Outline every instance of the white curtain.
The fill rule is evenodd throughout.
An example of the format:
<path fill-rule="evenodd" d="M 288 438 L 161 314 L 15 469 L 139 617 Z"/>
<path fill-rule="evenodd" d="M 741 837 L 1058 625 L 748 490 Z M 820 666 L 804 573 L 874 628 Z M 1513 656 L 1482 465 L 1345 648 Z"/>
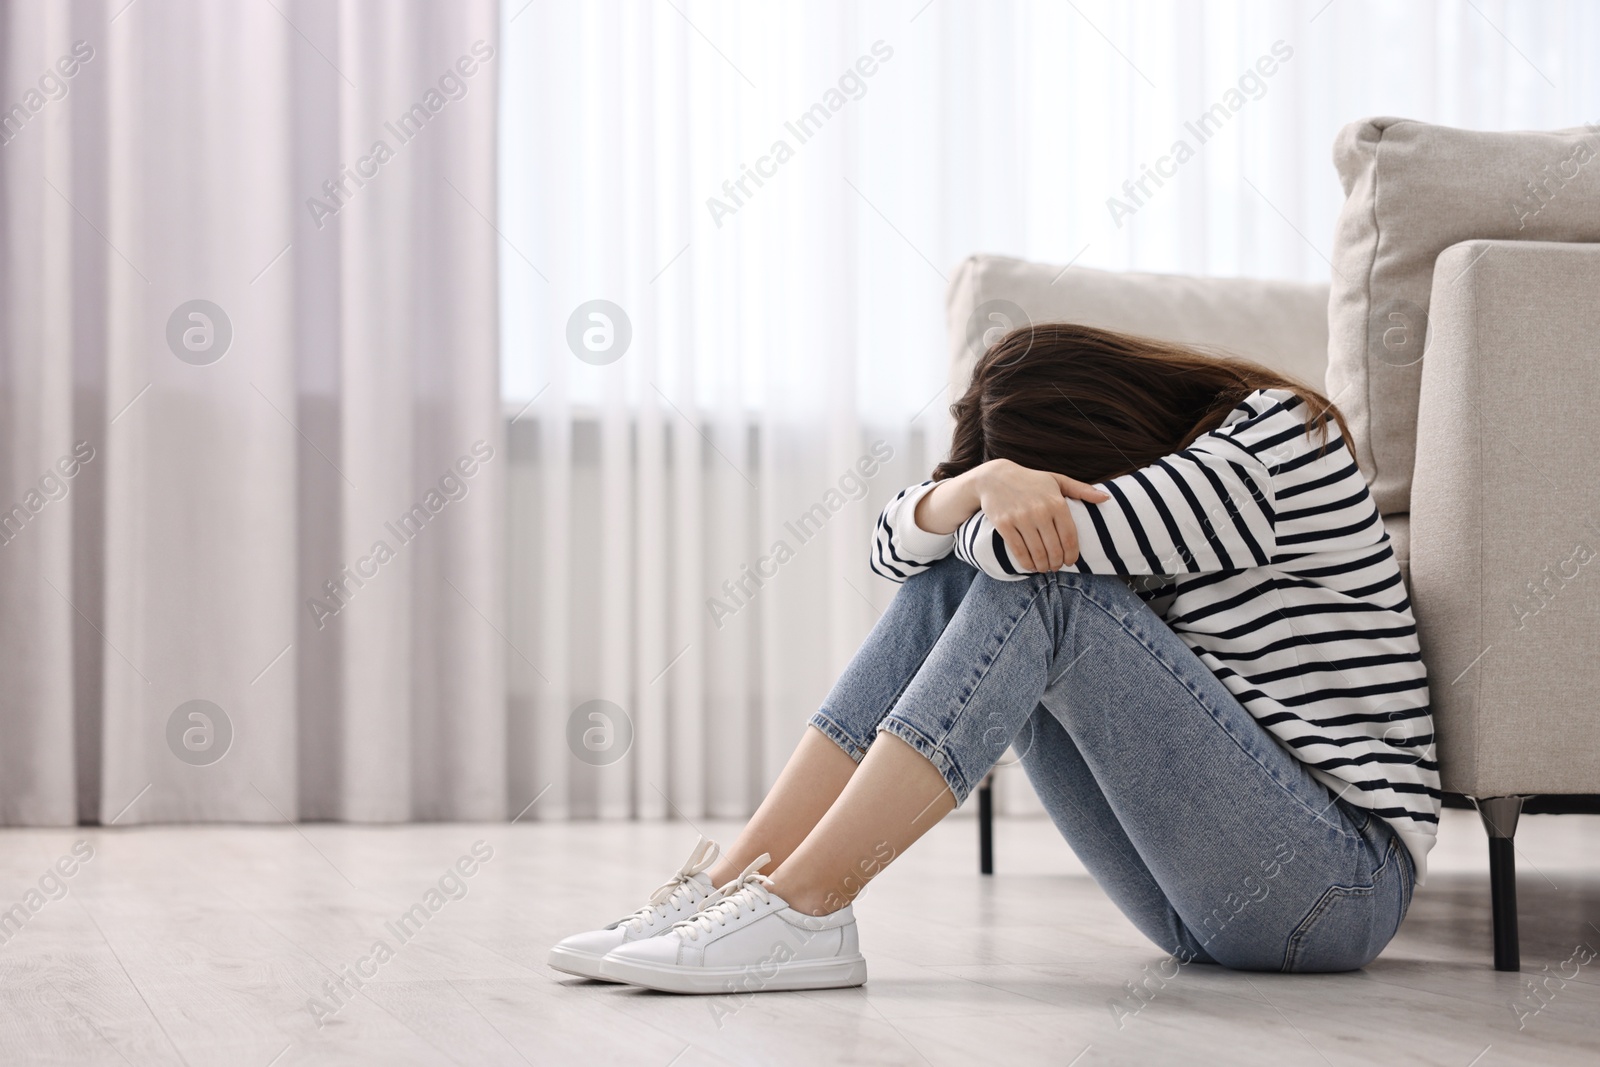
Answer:
<path fill-rule="evenodd" d="M 212 820 L 502 818 L 507 814 L 502 557 L 506 462 L 498 386 L 495 123 L 501 57 L 493 3 L 146 0 L 50 4 L 18 1 L 1 7 L 0 329 L 0 822 L 14 824 Z"/>
<path fill-rule="evenodd" d="M 894 591 L 865 567 L 869 525 L 890 493 L 925 476 L 946 444 L 943 289 L 952 265 L 978 251 L 1104 268 L 1322 279 L 1340 195 L 1329 152 L 1341 124 L 1383 113 L 1476 128 L 1548 128 L 1595 120 L 1600 81 L 1589 54 L 1600 35 L 1600 10 L 1589 4 L 1306 2 L 822 3 L 783 6 L 661 0 L 560 5 L 507 0 L 502 9 L 501 206 L 502 377 L 511 452 L 510 668 L 512 796 L 544 796 L 528 818 L 742 815 L 757 801 L 836 675 Z M 878 443 L 893 456 L 858 483 L 846 475 Z M 793 523 L 808 511 L 819 521 L 798 535 Z M 762 565 L 782 541 L 793 557 Z"/>

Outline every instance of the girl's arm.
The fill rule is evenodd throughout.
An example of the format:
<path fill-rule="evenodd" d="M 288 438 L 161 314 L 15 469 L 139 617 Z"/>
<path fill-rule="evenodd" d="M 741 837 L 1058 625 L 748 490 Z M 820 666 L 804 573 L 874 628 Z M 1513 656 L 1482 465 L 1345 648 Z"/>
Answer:
<path fill-rule="evenodd" d="M 1248 446 L 1222 437 L 1208 436 L 1188 448 L 1144 468 L 1102 483 L 1108 495 L 1101 503 L 1086 504 L 1074 499 L 1063 500 L 1078 535 L 1078 558 L 1059 568 L 1084 573 L 1138 575 L 1217 572 L 1267 565 L 1276 549 L 1274 489 L 1271 470 Z M 1017 553 L 984 512 L 967 517 L 957 532 L 956 555 L 996 578 L 1017 579 L 1042 568 Z"/>
<path fill-rule="evenodd" d="M 1015 558 L 1038 570 L 1059 569 L 1077 559 L 1077 530 L 1065 505 L 1068 498 L 1099 502 L 1110 498 L 1103 490 L 1061 475 L 1028 469 L 1007 460 L 993 460 L 955 477 L 938 482 L 926 482 L 902 491 L 886 507 L 878 521 L 871 562 L 876 573 L 900 582 L 949 554 L 956 547 L 955 531 L 981 510 Z"/>

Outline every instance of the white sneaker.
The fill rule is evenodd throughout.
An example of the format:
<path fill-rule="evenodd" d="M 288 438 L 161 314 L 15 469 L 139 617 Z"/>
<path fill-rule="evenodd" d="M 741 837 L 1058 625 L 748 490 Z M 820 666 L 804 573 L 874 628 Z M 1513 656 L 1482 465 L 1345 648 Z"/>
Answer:
<path fill-rule="evenodd" d="M 697 913 L 705 905 L 720 898 L 710 878 L 703 872 L 715 862 L 720 853 L 719 845 L 702 836 L 685 863 L 671 879 L 652 893 L 647 904 L 630 915 L 603 928 L 567 937 L 552 948 L 547 961 L 550 967 L 561 972 L 591 979 L 610 980 L 600 973 L 599 964 L 607 953 L 623 945 L 656 937 L 671 930 L 674 924 Z"/>
<path fill-rule="evenodd" d="M 850 905 L 821 918 L 800 914 L 769 890 L 770 880 L 756 872 L 771 859 L 763 854 L 737 878 L 720 889 L 721 898 L 657 937 L 623 944 L 606 955 L 600 966 L 601 977 L 667 992 L 702 994 L 746 993 L 859 986 L 866 981 L 866 964 L 859 951 L 856 926 Z"/>

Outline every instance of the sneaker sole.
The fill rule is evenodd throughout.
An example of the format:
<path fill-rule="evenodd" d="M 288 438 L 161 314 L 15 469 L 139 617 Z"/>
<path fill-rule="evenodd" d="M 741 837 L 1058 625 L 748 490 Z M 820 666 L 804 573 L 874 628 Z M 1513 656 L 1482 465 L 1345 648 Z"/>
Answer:
<path fill-rule="evenodd" d="M 761 975 L 753 965 L 738 967 L 684 967 L 644 962 L 609 955 L 600 962 L 600 972 L 603 979 L 670 993 L 708 995 L 855 987 L 865 984 L 867 973 L 865 961 L 860 955 L 853 958 L 787 962 L 771 977 Z"/>
<path fill-rule="evenodd" d="M 602 974 L 600 967 L 603 957 L 597 954 L 580 952 L 570 949 L 555 947 L 550 950 L 547 963 L 550 968 L 574 976 L 599 981 L 612 982 L 617 981 Z"/>

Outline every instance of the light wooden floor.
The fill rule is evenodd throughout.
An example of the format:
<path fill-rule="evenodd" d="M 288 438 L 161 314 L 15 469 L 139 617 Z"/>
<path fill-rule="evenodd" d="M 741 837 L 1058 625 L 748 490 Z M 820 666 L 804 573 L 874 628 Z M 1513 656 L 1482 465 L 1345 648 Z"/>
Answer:
<path fill-rule="evenodd" d="M 1162 961 L 1089 881 L 1047 822 L 1020 818 L 999 825 L 997 878 L 976 876 L 973 823 L 952 818 L 881 877 L 858 906 L 871 980 L 861 991 L 686 999 L 556 977 L 542 962 L 555 939 L 633 908 L 680 861 L 695 836 L 682 824 L 443 825 L 376 829 L 336 826 L 0 832 L 0 910 L 18 902 L 80 837 L 95 853 L 0 949 L 0 1063 L 227 1065 L 617 1063 L 680 1067 L 701 1063 L 1052 1064 L 1434 1064 L 1446 1067 L 1600 1063 L 1600 958 L 1578 965 L 1600 942 L 1600 817 L 1525 817 L 1520 833 L 1524 975 L 1491 970 L 1483 841 L 1474 814 L 1448 811 L 1431 878 L 1387 953 L 1362 973 L 1321 976 L 1259 975 L 1187 966 L 1120 1026 L 1112 1002 L 1130 1005 L 1124 985 Z M 480 839 L 494 855 L 403 945 L 389 927 Z M 363 965 L 375 976 L 320 1028 L 306 1004 L 338 972 L 358 964 L 380 937 L 395 949 L 392 959 Z M 1550 981 L 1543 1008 L 1519 1023 L 1512 1006 L 1545 965 L 1569 979 Z M 927 922 L 941 929 L 937 945 L 915 934 Z"/>

